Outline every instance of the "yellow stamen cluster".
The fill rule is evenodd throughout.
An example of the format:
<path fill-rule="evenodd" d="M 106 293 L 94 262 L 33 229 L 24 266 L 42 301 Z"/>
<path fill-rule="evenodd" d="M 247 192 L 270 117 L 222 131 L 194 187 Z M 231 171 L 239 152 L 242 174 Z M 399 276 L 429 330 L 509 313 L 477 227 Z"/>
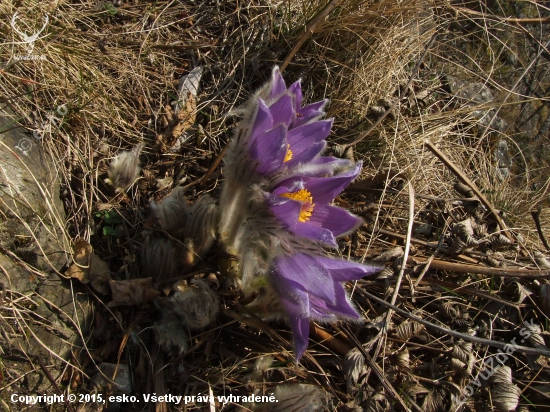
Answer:
<path fill-rule="evenodd" d="M 285 193 L 280 195 L 298 201 L 302 203 L 300 213 L 298 219 L 299 222 L 305 222 L 309 220 L 311 216 L 314 209 L 315 204 L 313 203 L 313 199 L 310 192 L 305 189 L 301 189 L 296 192 L 292 193 Z"/>
<path fill-rule="evenodd" d="M 288 162 L 288 161 L 292 160 L 293 154 L 292 150 L 290 148 L 290 144 L 287 144 L 287 148 L 286 155 L 285 154 L 284 162 Z"/>

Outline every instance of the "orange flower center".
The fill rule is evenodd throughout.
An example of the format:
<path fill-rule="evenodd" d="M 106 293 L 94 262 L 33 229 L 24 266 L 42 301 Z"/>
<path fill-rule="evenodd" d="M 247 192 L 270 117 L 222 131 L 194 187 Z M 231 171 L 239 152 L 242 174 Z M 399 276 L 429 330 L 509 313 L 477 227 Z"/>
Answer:
<path fill-rule="evenodd" d="M 311 216 L 314 209 L 315 204 L 313 203 L 313 199 L 310 192 L 305 189 L 301 189 L 296 192 L 292 193 L 285 193 L 280 196 L 282 196 L 298 201 L 302 203 L 300 213 L 298 219 L 299 222 L 305 222 L 309 220 Z"/>
<path fill-rule="evenodd" d="M 286 155 L 285 154 L 284 162 L 287 162 L 291 160 L 293 156 L 293 153 L 291 149 L 290 148 L 290 144 L 287 144 L 287 148 Z"/>

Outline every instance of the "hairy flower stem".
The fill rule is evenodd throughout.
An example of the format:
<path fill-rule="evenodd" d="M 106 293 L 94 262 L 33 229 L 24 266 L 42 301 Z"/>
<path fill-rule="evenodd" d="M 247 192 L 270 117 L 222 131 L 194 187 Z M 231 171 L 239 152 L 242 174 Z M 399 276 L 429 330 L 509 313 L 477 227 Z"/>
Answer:
<path fill-rule="evenodd" d="M 237 247 L 236 242 L 238 233 L 243 224 L 245 217 L 247 198 L 247 188 L 242 185 L 232 185 L 226 184 L 223 189 L 220 202 L 224 207 L 220 209 L 220 239 L 226 250 L 230 254 L 234 255 Z"/>

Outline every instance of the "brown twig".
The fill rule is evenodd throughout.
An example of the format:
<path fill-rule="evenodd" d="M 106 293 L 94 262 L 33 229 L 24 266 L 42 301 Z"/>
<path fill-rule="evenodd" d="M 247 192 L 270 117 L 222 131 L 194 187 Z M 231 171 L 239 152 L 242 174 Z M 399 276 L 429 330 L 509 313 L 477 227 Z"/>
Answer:
<path fill-rule="evenodd" d="M 341 326 L 344 330 L 364 357 L 366 362 L 378 378 L 384 388 L 391 397 L 400 404 L 404 411 L 412 412 L 411 411 L 404 401 L 399 395 L 391 384 L 385 376 L 383 371 L 373 359 L 365 350 L 354 334 L 347 330 L 345 326 Z M 419 411 L 423 410 L 417 405 L 413 402 L 410 403 Z M 362 293 L 363 293 L 361 289 L 357 289 Z M 338 327 L 335 328 L 338 330 Z"/>
<path fill-rule="evenodd" d="M 477 265 L 473 265 L 449 262 L 435 259 L 434 258 L 429 266 L 434 269 L 446 270 L 463 273 L 473 273 L 485 275 L 508 277 L 514 277 L 531 279 L 550 278 L 550 269 L 542 270 L 516 269 L 507 269 Z M 426 264 L 428 260 L 420 260 L 416 258 L 411 258 L 410 261 L 416 264 Z"/>
<path fill-rule="evenodd" d="M 427 242 L 416 238 L 411 238 L 411 243 L 420 245 L 432 249 L 437 250 L 438 253 L 445 255 L 449 254 L 448 248 L 439 244 Z M 461 254 L 454 257 L 474 263 L 478 263 L 479 258 L 483 258 L 487 256 L 487 254 L 482 252 L 472 250 L 470 251 L 465 251 Z M 378 232 L 382 234 L 400 239 L 406 239 L 406 236 L 401 234 L 384 229 L 379 229 Z M 492 258 L 510 265 L 523 266 L 521 263 L 513 261 L 493 255 Z"/>
<path fill-rule="evenodd" d="M 283 62 L 280 68 L 280 71 L 283 72 L 290 62 L 295 55 L 308 38 L 313 34 L 316 27 L 338 4 L 340 0 L 331 0 L 306 26 L 305 32 L 300 38 Z"/>
<path fill-rule="evenodd" d="M 355 289 L 366 298 L 374 301 L 386 307 L 391 309 L 402 316 L 409 319 L 422 324 L 441 333 L 445 334 L 471 342 L 494 347 L 507 350 L 511 343 L 505 342 L 495 341 L 457 332 L 434 324 L 397 307 L 381 299 L 374 295 L 359 288 Z M 522 346 L 514 344 L 513 346 L 514 350 L 526 354 L 550 357 L 550 351 L 548 350 Z"/>
<path fill-rule="evenodd" d="M 400 292 L 401 283 L 403 278 L 407 260 L 409 255 L 414 221 L 414 190 L 410 180 L 408 183 L 409 207 L 409 220 L 407 230 L 407 235 L 405 243 L 405 248 L 403 258 L 403 263 L 398 275 L 391 301 L 394 305 Z M 385 326 L 380 329 L 379 335 L 386 333 L 389 327 L 393 313 L 391 309 L 386 313 Z M 383 339 L 378 339 L 377 346 L 372 359 L 377 359 L 384 341 Z"/>
<path fill-rule="evenodd" d="M 165 376 L 164 372 L 166 363 L 164 360 L 164 354 L 155 341 L 152 346 L 152 351 L 154 358 L 152 371 L 153 377 L 153 383 L 154 391 L 157 396 L 164 396 L 166 393 L 166 387 Z M 155 412 L 167 412 L 167 404 L 165 400 L 161 402 L 157 402 L 155 406 Z"/>
<path fill-rule="evenodd" d="M 228 149 L 230 143 L 228 143 L 216 158 L 202 177 L 182 187 L 185 190 L 193 186 L 197 185 L 203 186 L 208 180 L 212 174 L 220 164 Z"/>
<path fill-rule="evenodd" d="M 531 214 L 534 221 L 539 237 L 541 240 L 547 251 L 550 251 L 550 246 L 547 239 L 542 230 L 542 228 L 540 220 L 540 215 L 542 211 L 542 208 L 540 204 L 538 206 L 532 209 L 531 210 Z"/>
<path fill-rule="evenodd" d="M 330 334 L 312 322 L 310 324 L 310 333 L 318 337 L 320 341 L 319 343 L 338 353 L 343 356 L 347 354 L 351 348 L 348 344 Z"/>
<path fill-rule="evenodd" d="M 525 306 L 525 305 L 512 302 L 502 299 L 495 295 L 465 286 L 458 285 L 454 283 L 438 279 L 430 278 L 431 279 L 422 280 L 419 284 L 433 286 L 438 286 L 458 294 L 462 294 L 480 297 L 484 299 L 493 301 L 503 305 L 509 306 L 517 309 L 518 308 Z"/>
<path fill-rule="evenodd" d="M 67 398 L 63 396 L 63 392 L 49 371 L 45 365 L 41 357 L 39 355 L 36 359 L 36 360 L 49 381 L 53 385 L 55 389 L 62 398 L 66 406 L 66 407 L 69 412 L 75 412 L 75 411 L 72 405 Z"/>
<path fill-rule="evenodd" d="M 457 7 L 452 8 L 457 12 L 478 16 L 483 19 L 494 19 L 500 22 L 505 23 L 528 24 L 550 24 L 550 17 L 536 18 L 521 18 L 503 17 L 491 14 L 483 13 L 472 10 L 467 8 Z"/>
<path fill-rule="evenodd" d="M 504 222 L 493 206 L 477 187 L 459 168 L 436 147 L 430 142 L 426 140 L 425 146 L 447 166 L 462 182 L 470 187 L 478 198 L 491 213 L 493 217 L 510 241 L 515 242 L 514 238 L 507 228 L 506 224 Z"/>
<path fill-rule="evenodd" d="M 204 176 L 200 179 L 199 178 L 199 183 L 201 186 L 207 181 L 210 176 L 219 165 L 226 153 L 228 149 L 229 145 L 228 143 L 216 158 L 207 171 Z"/>

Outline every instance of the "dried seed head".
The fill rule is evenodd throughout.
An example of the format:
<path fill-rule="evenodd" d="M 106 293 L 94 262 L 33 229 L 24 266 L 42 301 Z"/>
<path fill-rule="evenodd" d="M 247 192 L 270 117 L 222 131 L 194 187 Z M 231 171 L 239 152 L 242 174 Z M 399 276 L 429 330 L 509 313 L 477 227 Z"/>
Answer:
<path fill-rule="evenodd" d="M 505 290 L 507 294 L 511 296 L 514 302 L 518 303 L 522 303 L 526 297 L 532 294 L 531 290 L 530 290 L 518 281 L 511 281 L 506 284 Z"/>
<path fill-rule="evenodd" d="M 219 309 L 219 300 L 217 294 L 211 290 L 207 283 L 201 280 L 194 280 L 190 282 L 195 286 L 191 286 L 183 290 L 178 290 L 169 299 L 173 306 L 174 311 L 190 329 L 200 329 L 205 327 L 215 319 Z"/>
<path fill-rule="evenodd" d="M 540 268 L 545 269 L 550 269 L 550 263 L 546 257 L 545 256 L 545 255 L 538 251 L 534 251 L 534 258 L 536 263 Z"/>
<path fill-rule="evenodd" d="M 425 329 L 424 325 L 420 324 L 416 322 L 410 321 L 407 320 L 400 324 L 395 330 L 395 334 L 399 340 L 407 341 L 413 337 L 418 335 Z"/>
<path fill-rule="evenodd" d="M 377 119 L 383 116 L 386 110 L 384 107 L 380 106 L 371 106 L 370 108 L 369 106 L 368 114 Z"/>
<path fill-rule="evenodd" d="M 395 273 L 393 268 L 388 266 L 389 267 L 384 267 L 384 269 L 378 274 L 376 278 L 377 280 L 386 279 L 393 277 Z"/>
<path fill-rule="evenodd" d="M 186 331 L 185 324 L 178 318 L 169 314 L 164 314 L 161 321 L 154 325 L 155 336 L 159 345 L 165 352 L 175 356 L 179 356 L 190 349 L 189 342 L 189 337 Z"/>
<path fill-rule="evenodd" d="M 174 188 L 169 196 L 165 198 L 159 203 L 150 203 L 151 210 L 153 214 L 160 222 L 161 228 L 173 236 L 179 238 L 183 236 L 185 230 L 185 226 L 188 219 L 190 206 L 184 195 L 184 190 L 180 187 Z"/>
<path fill-rule="evenodd" d="M 193 204 L 189 210 L 188 219 L 185 229 L 185 237 L 192 239 L 194 253 L 200 256 L 206 253 L 216 238 L 217 216 L 218 212 L 215 200 L 209 196 L 203 196 Z"/>
<path fill-rule="evenodd" d="M 442 307 L 442 312 L 445 316 L 448 319 L 453 320 L 460 317 L 461 313 L 458 307 L 454 302 L 450 301 L 446 301 L 442 304 L 441 309 Z"/>
<path fill-rule="evenodd" d="M 402 247 L 400 246 L 393 248 L 385 251 L 378 256 L 373 259 L 373 261 L 382 262 L 388 262 L 404 255 L 404 251 Z"/>
<path fill-rule="evenodd" d="M 460 254 L 465 250 L 467 249 L 467 244 L 459 238 L 457 237 L 456 237 L 452 239 L 452 242 L 449 248 L 449 253 L 454 254 Z"/>
<path fill-rule="evenodd" d="M 468 236 L 473 236 L 474 232 L 471 219 L 467 219 L 460 222 L 458 222 L 453 226 L 452 233 L 456 235 L 462 239 L 462 240 L 466 240 Z"/>
<path fill-rule="evenodd" d="M 468 186 L 462 183 L 458 182 L 454 184 L 454 188 L 457 193 L 462 196 L 466 198 L 473 198 L 475 195 L 474 191 Z"/>
<path fill-rule="evenodd" d="M 546 283 L 544 283 L 540 285 L 539 294 L 539 303 L 542 311 L 546 316 L 550 316 L 550 284 Z"/>
<path fill-rule="evenodd" d="M 262 382 L 262 379 L 267 370 L 271 367 L 272 363 L 273 363 L 274 357 L 270 355 L 262 356 L 256 359 L 253 369 L 248 379 L 252 382 Z"/>
<path fill-rule="evenodd" d="M 142 248 L 142 263 L 145 276 L 153 278 L 157 282 L 173 278 L 178 275 L 178 268 L 179 264 L 178 259 L 178 250 L 171 240 L 164 238 L 155 238 L 153 239 L 147 239 Z"/>
<path fill-rule="evenodd" d="M 347 383 L 348 393 L 354 393 L 358 391 L 358 387 L 361 383 L 360 379 L 364 376 L 368 369 L 365 364 L 365 360 L 363 354 L 356 348 L 352 348 L 345 356 L 343 362 L 343 368 Z"/>
<path fill-rule="evenodd" d="M 482 238 L 488 235 L 488 229 L 486 224 L 484 223 L 482 224 L 478 224 L 474 225 L 474 235 L 477 237 Z"/>
<path fill-rule="evenodd" d="M 130 151 L 124 151 L 116 156 L 111 163 L 108 172 L 108 178 L 104 181 L 111 185 L 121 192 L 125 190 L 136 181 L 140 173 L 139 156 L 145 144 L 139 144 Z"/>
<path fill-rule="evenodd" d="M 274 412 L 300 411 L 303 412 L 315 412 L 323 410 L 325 401 L 325 396 L 323 391 L 317 386 L 309 384 L 295 384 L 291 385 L 280 385 L 275 389 L 274 396 L 279 402 L 271 404 L 269 411 Z"/>
<path fill-rule="evenodd" d="M 474 355 L 472 350 L 473 346 L 471 342 L 467 342 L 460 340 L 453 347 L 451 355 L 451 365 L 454 370 L 460 373 L 461 376 L 467 376 L 472 372 L 475 361 Z"/>
<path fill-rule="evenodd" d="M 528 339 L 529 343 L 535 347 L 543 349 L 548 349 L 544 340 L 542 336 L 542 329 L 539 324 L 530 323 L 525 320 L 523 324 L 525 329 L 529 332 Z"/>
<path fill-rule="evenodd" d="M 504 235 L 502 234 L 496 234 L 492 236 L 490 240 L 491 248 L 494 250 L 502 249 L 506 249 L 513 245 L 513 242 Z"/>
<path fill-rule="evenodd" d="M 472 236 L 467 236 L 465 242 L 468 248 L 474 248 L 476 247 L 481 243 Z"/>
<path fill-rule="evenodd" d="M 353 147 L 347 147 L 343 145 L 340 145 L 336 144 L 331 147 L 333 152 L 336 157 L 349 160 L 355 164 L 355 160 L 353 151 Z"/>
<path fill-rule="evenodd" d="M 410 371 L 410 356 L 409 352 L 407 348 L 405 348 L 393 356 L 391 358 L 392 363 L 394 363 L 399 369 L 400 373 L 402 373 L 406 371 Z"/>
<path fill-rule="evenodd" d="M 490 266 L 503 268 L 507 265 L 502 261 L 498 259 L 503 259 L 502 253 L 496 252 L 491 254 L 487 252 L 487 255 L 483 257 L 482 261 Z"/>
<path fill-rule="evenodd" d="M 393 267 L 396 272 L 401 270 L 403 268 L 404 262 L 403 256 L 400 256 L 396 258 L 393 263 Z"/>
<path fill-rule="evenodd" d="M 510 367 L 506 366 L 501 366 L 500 368 L 496 369 L 491 378 L 491 385 L 490 390 L 492 399 L 494 404 L 500 412 L 507 412 L 516 410 L 519 402 L 519 398 L 521 391 L 518 386 L 512 383 L 512 371 Z"/>
<path fill-rule="evenodd" d="M 139 181 L 139 186 L 141 190 L 145 191 L 152 190 L 156 187 L 156 179 L 154 175 L 150 170 L 144 169 L 142 171 L 143 175 L 143 179 Z"/>

